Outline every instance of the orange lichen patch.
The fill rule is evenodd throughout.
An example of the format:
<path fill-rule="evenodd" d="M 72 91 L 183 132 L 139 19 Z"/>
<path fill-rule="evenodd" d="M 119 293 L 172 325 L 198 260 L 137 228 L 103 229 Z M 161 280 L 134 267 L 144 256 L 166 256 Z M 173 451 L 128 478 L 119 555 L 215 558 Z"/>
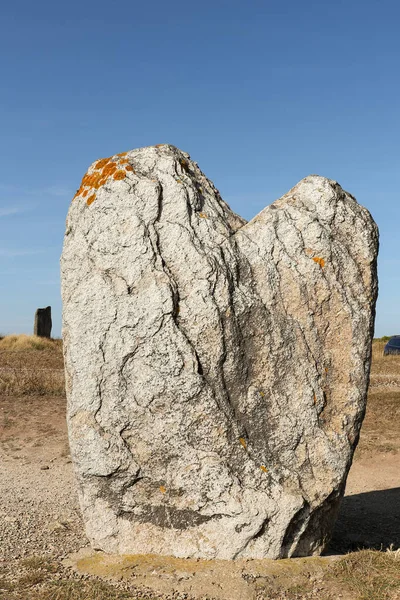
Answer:
<path fill-rule="evenodd" d="M 89 171 L 83 177 L 80 188 L 77 191 L 73 199 L 81 195 L 85 198 L 92 190 L 92 192 L 98 189 L 105 184 L 110 177 L 112 177 L 116 180 L 121 180 L 125 178 L 128 171 L 135 173 L 134 169 L 130 164 L 128 159 L 119 160 L 124 157 L 129 153 L 125 152 L 119 154 L 114 157 L 99 159 Z M 97 195 L 93 194 L 88 198 L 87 203 L 89 206 L 94 200 Z M 124 166 L 124 170 L 120 169 L 123 164 Z"/>
<path fill-rule="evenodd" d="M 118 167 L 115 163 L 111 163 L 105 167 L 104 168 L 101 173 L 103 177 L 105 177 L 114 174 Z"/>
<path fill-rule="evenodd" d="M 182 181 L 178 179 L 175 181 L 180 184 L 182 184 Z"/>
<path fill-rule="evenodd" d="M 325 265 L 325 260 L 323 258 L 319 257 L 315 256 L 317 257 L 313 257 L 313 261 L 318 264 L 319 264 L 322 269 Z"/>
<path fill-rule="evenodd" d="M 111 157 L 107 158 L 104 158 L 97 161 L 94 167 L 96 169 L 101 169 L 106 165 L 108 164 L 111 159 Z"/>
<path fill-rule="evenodd" d="M 247 444 L 245 439 L 241 437 L 239 439 L 240 444 L 243 446 L 244 450 L 245 449 L 247 448 Z"/>
<path fill-rule="evenodd" d="M 200 212 L 199 215 L 200 218 L 208 218 L 207 214 L 203 212 Z"/>
<path fill-rule="evenodd" d="M 82 181 L 82 185 L 85 187 L 91 186 L 89 187 L 95 186 L 101 177 L 101 173 L 92 173 L 94 174 L 89 174 L 85 175 Z"/>
<path fill-rule="evenodd" d="M 100 178 L 99 178 L 95 180 L 94 180 L 90 187 L 95 190 L 99 189 L 100 185 Z"/>
<path fill-rule="evenodd" d="M 315 394 L 314 392 L 313 399 L 313 403 L 316 404 L 317 399 Z"/>
<path fill-rule="evenodd" d="M 106 180 L 102 179 L 104 178 L 100 178 L 96 180 L 96 181 L 92 186 L 92 188 L 97 190 L 98 189 L 104 184 Z"/>
<path fill-rule="evenodd" d="M 263 465 L 261 465 L 260 468 L 263 472 L 267 473 L 268 471 L 268 469 Z"/>
<path fill-rule="evenodd" d="M 117 169 L 117 164 L 114 162 L 112 162 L 103 168 L 102 173 L 103 176 L 110 175 L 114 173 Z"/>
<path fill-rule="evenodd" d="M 162 494 L 163 492 L 163 494 L 166 493 L 166 487 L 162 485 L 159 487 L 159 488 Z"/>

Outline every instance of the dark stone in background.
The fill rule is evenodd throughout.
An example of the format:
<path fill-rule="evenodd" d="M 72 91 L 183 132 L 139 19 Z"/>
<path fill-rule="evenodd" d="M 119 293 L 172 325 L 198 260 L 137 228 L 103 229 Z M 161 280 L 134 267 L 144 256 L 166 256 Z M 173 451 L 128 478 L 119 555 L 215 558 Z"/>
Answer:
<path fill-rule="evenodd" d="M 34 335 L 50 338 L 51 334 L 52 325 L 51 312 L 51 307 L 49 306 L 45 308 L 38 308 L 35 313 L 34 330 Z"/>

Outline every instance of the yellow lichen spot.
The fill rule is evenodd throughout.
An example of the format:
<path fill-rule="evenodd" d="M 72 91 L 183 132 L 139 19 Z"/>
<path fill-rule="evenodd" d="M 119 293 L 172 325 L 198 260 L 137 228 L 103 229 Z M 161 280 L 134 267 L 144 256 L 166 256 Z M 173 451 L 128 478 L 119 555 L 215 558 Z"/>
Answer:
<path fill-rule="evenodd" d="M 259 392 L 259 393 L 262 398 L 266 397 L 265 396 L 265 393 L 262 391 Z"/>
<path fill-rule="evenodd" d="M 166 493 L 166 487 L 162 485 L 159 487 L 159 488 L 162 494 L 163 492 L 163 494 Z"/>
<path fill-rule="evenodd" d="M 268 471 L 268 469 L 263 465 L 261 465 L 260 468 L 263 472 L 267 473 Z"/>
<path fill-rule="evenodd" d="M 313 261 L 318 264 L 319 264 L 322 269 L 325 265 L 325 260 L 323 258 L 319 257 L 315 256 L 317 257 L 313 257 Z"/>
<path fill-rule="evenodd" d="M 182 181 L 179 179 L 177 179 L 176 182 L 180 184 L 182 184 Z"/>
<path fill-rule="evenodd" d="M 240 443 L 243 447 L 245 449 L 247 448 L 247 444 L 245 439 L 242 437 L 240 437 L 239 440 Z"/>
<path fill-rule="evenodd" d="M 111 159 L 110 157 L 108 158 L 104 158 L 97 161 L 94 168 L 97 169 L 101 169 L 106 165 L 108 164 Z"/>
<path fill-rule="evenodd" d="M 113 178 L 116 180 L 121 180 L 125 178 L 126 176 L 126 172 L 121 170 L 119 170 L 114 173 Z"/>
<path fill-rule="evenodd" d="M 125 167 L 125 170 L 131 172 L 135 173 L 135 171 L 133 167 L 129 164 Z"/>
<path fill-rule="evenodd" d="M 200 218 L 208 218 L 206 213 L 202 212 L 200 212 L 199 215 Z"/>
<path fill-rule="evenodd" d="M 87 202 L 86 200 L 88 206 L 90 206 L 94 201 L 96 197 L 96 194 L 92 194 L 87 200 Z"/>

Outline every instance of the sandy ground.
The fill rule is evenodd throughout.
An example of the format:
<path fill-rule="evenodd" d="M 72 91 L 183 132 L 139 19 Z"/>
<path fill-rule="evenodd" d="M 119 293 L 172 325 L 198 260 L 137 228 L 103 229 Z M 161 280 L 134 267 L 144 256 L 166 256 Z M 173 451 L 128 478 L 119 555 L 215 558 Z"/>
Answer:
<path fill-rule="evenodd" d="M 35 554 L 49 554 L 59 557 L 87 544 L 83 531 L 71 461 L 69 455 L 65 418 L 65 399 L 61 397 L 33 397 L 28 396 L 20 398 L 10 397 L 0 397 L 0 415 L 2 426 L 0 430 L 0 517 L 2 524 L 0 531 L 0 560 L 7 561 Z"/>
<path fill-rule="evenodd" d="M 28 397 L 21 398 L 3 397 L 0 401 L 0 413 L 2 420 L 0 443 L 0 515 L 3 525 L 0 535 L 0 556 L 2 560 L 15 558 L 34 553 L 56 552 L 57 556 L 62 556 L 87 544 L 83 534 L 72 465 L 69 455 L 65 419 L 65 402 L 64 398 Z M 338 553 L 361 547 L 400 547 L 400 452 L 385 452 L 374 456 L 361 454 L 354 462 L 349 475 L 346 492 L 329 552 Z"/>
<path fill-rule="evenodd" d="M 26 397 L 0 397 L 0 517 L 2 525 L 0 531 L 0 561 L 9 565 L 27 556 L 46 555 L 61 559 L 87 546 L 79 509 L 72 465 L 69 455 L 65 419 L 65 399 L 61 397 Z M 348 480 L 345 496 L 331 544 L 326 554 L 333 555 L 361 548 L 400 548 L 400 454 L 392 443 L 400 444 L 400 440 L 392 439 L 381 444 L 383 451 L 371 454 L 369 445 L 375 434 L 370 427 L 362 438 Z M 260 576 L 256 562 L 246 566 L 246 573 L 237 563 L 230 571 L 216 564 L 206 567 L 195 565 L 197 586 L 190 582 L 192 565 L 163 565 L 147 560 L 124 568 L 135 572 L 136 583 L 166 593 L 176 590 L 209 593 L 212 597 L 243 600 L 255 597 L 254 590 L 248 595 L 243 586 L 250 581 L 256 581 Z M 82 565 L 87 572 L 104 572 L 93 567 L 93 563 Z"/>

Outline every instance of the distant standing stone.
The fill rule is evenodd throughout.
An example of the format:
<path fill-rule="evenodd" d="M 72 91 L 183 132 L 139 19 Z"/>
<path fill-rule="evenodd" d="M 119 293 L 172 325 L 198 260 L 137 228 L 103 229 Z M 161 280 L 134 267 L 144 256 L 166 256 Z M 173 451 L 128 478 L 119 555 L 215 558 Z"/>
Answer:
<path fill-rule="evenodd" d="M 127 554 L 168 554 L 180 557 L 219 558 L 279 558 L 320 554 L 328 541 L 343 492 L 365 411 L 377 290 L 376 263 L 379 232 L 368 211 L 334 181 L 315 175 L 309 176 L 247 223 L 232 211 L 190 156 L 171 146 L 163 145 L 119 154 L 92 164 L 69 209 L 62 261 L 63 333 L 65 356 L 69 438 L 87 534 L 94 548 Z"/>
<path fill-rule="evenodd" d="M 42 337 L 50 338 L 51 334 L 52 325 L 51 312 L 51 307 L 49 306 L 45 308 L 38 308 L 35 313 L 34 330 L 34 335 Z"/>

